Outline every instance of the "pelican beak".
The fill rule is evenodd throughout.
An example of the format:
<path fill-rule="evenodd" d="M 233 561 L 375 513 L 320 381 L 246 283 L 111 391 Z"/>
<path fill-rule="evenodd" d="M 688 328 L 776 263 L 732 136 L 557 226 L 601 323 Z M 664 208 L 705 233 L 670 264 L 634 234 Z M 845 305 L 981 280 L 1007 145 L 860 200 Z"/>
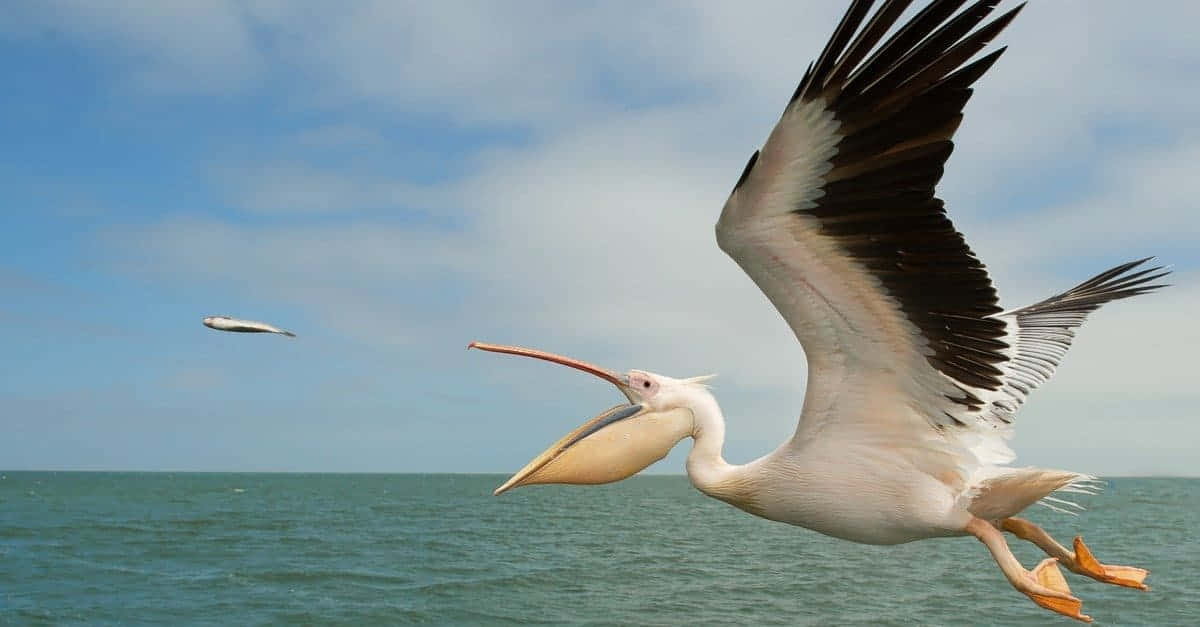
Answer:
<path fill-rule="evenodd" d="M 475 348 L 480 350 L 535 358 L 570 367 L 592 374 L 613 384 L 624 394 L 631 404 L 639 400 L 637 394 L 628 383 L 628 377 L 586 362 L 540 350 L 521 347 L 471 342 L 467 349 Z"/>
<path fill-rule="evenodd" d="M 589 420 L 553 444 L 494 491 L 496 495 L 520 486 L 538 484 L 604 484 L 628 478 L 666 456 L 673 446 L 692 432 L 692 416 L 690 411 L 680 408 L 664 411 L 655 411 L 642 404 L 624 377 L 584 362 L 532 349 L 473 343 L 468 348 L 533 357 L 572 367 L 593 374 L 614 384 L 631 402 L 612 408 Z"/>

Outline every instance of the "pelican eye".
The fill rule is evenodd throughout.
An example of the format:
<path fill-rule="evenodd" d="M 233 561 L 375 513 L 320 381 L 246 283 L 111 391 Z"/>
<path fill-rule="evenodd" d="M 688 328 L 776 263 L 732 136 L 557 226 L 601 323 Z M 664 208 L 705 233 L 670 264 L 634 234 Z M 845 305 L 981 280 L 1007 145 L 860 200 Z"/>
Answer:
<path fill-rule="evenodd" d="M 643 383 L 643 387 L 645 388 L 649 388 L 651 385 L 650 381 L 646 380 L 644 380 Z"/>

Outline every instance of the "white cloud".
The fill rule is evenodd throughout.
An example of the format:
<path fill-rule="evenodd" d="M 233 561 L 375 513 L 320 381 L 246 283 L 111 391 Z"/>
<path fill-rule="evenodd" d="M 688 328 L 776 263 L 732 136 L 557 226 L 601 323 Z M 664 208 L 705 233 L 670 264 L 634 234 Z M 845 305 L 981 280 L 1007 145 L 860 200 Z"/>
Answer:
<path fill-rule="evenodd" d="M 379 338 L 430 352 L 476 339 L 528 343 L 621 367 L 641 367 L 680 376 L 716 371 L 734 430 L 763 436 L 756 449 L 766 452 L 794 423 L 805 365 L 799 348 L 765 298 L 716 247 L 711 227 L 746 157 L 762 139 L 838 16 L 830 3 L 617 5 L 592 7 L 362 3 L 310 15 L 293 5 L 256 5 L 249 14 L 272 32 L 273 71 L 303 79 L 288 86 L 313 106 L 360 102 L 383 116 L 438 113 L 462 125 L 510 124 L 532 129 L 533 141 L 483 149 L 468 175 L 430 189 L 343 168 L 283 158 L 252 168 L 231 186 L 245 208 L 274 212 L 328 212 L 345 205 L 403 209 L 425 203 L 462 218 L 462 228 L 412 227 L 377 215 L 346 225 L 170 220 L 118 238 L 136 255 L 197 280 L 243 281 L 241 288 L 302 306 L 324 323 L 364 342 Z M 1189 170 L 1200 156 L 1200 139 L 1192 113 L 1198 88 L 1184 69 L 1200 63 L 1192 29 L 1194 5 L 1161 5 L 1153 23 L 1112 2 L 1032 4 L 1000 40 L 1012 48 L 976 89 L 944 187 L 952 215 L 993 270 L 1009 305 L 1021 304 L 1082 280 L 1075 257 L 1095 258 L 1094 272 L 1165 243 L 1195 241 L 1197 185 Z M 1100 402 L 1134 408 L 1138 399 L 1181 397 L 1181 407 L 1197 400 L 1182 378 L 1190 363 L 1186 313 L 1197 306 L 1194 255 L 1179 260 L 1181 289 L 1108 307 L 1088 326 L 1052 397 L 1061 429 L 1093 429 L 1088 416 Z M 240 17 L 199 19 L 232 49 L 220 54 L 185 40 L 156 63 L 186 72 L 262 56 L 230 21 Z M 164 22 L 152 17 L 108 23 L 148 50 L 176 44 L 153 32 Z M 1132 145 L 1105 135 L 1111 123 L 1142 133 L 1173 128 L 1169 143 Z M 376 129 L 346 121 L 352 141 L 375 141 Z M 1052 185 L 1062 197 L 1047 202 L 1023 191 Z M 1169 442 L 1180 434 L 1156 430 L 1145 437 Z M 1049 463 L 1050 448 L 1036 448 L 1035 462 Z M 646 97 L 637 106 L 621 105 L 630 95 Z M 689 97 L 663 97 L 673 88 Z"/>
<path fill-rule="evenodd" d="M 1200 163 L 1200 134 L 1179 136 L 1160 147 L 1117 152 L 1109 155 L 1096 169 L 1096 181 L 1080 198 L 1045 208 L 1036 215 L 1013 221 L 994 218 L 986 238 L 1005 250 L 1020 251 L 1020 264 L 1027 269 L 1072 256 L 1112 259 L 1113 254 L 1135 257 L 1190 249 L 1200 237 L 1200 222 L 1190 208 L 1200 193 L 1200 180 L 1194 176 L 1195 164 Z M 1164 258 L 1159 261 L 1166 263 L 1195 261 Z M 1112 244 L 1119 243 L 1122 252 L 1114 251 Z M 1031 223 L 1037 227 L 1031 239 Z"/>
<path fill-rule="evenodd" d="M 186 1 L 165 3 L 152 0 L 137 0 L 108 4 L 100 4 L 77 0 L 53 0 L 19 9 L 5 33 L 10 36 L 67 36 L 94 46 L 109 61 L 115 61 L 127 69 L 121 86 L 134 90 L 166 90 L 176 92 L 223 90 L 241 86 L 261 75 L 265 61 L 257 48 L 252 32 L 253 24 L 237 2 L 220 0 L 216 2 Z"/>
<path fill-rule="evenodd" d="M 423 206 L 439 201 L 445 196 L 444 192 L 378 175 L 316 167 L 310 164 L 291 162 L 276 162 L 227 170 L 220 178 L 231 187 L 234 201 L 238 207 L 255 213 L 272 214 L 308 214 L 394 210 Z"/>
<path fill-rule="evenodd" d="M 450 280 L 464 272 L 463 264 L 470 263 L 470 253 L 455 254 L 464 244 L 440 240 L 436 233 L 379 224 L 355 224 L 344 226 L 314 225 L 279 227 L 240 227 L 205 219 L 174 219 L 132 231 L 108 232 L 115 258 L 127 271 L 174 282 L 221 284 L 234 291 L 301 305 L 348 336 L 363 342 L 407 345 L 430 336 L 421 329 L 424 324 L 436 324 L 440 316 L 455 312 L 433 310 L 420 293 L 434 281 Z"/>

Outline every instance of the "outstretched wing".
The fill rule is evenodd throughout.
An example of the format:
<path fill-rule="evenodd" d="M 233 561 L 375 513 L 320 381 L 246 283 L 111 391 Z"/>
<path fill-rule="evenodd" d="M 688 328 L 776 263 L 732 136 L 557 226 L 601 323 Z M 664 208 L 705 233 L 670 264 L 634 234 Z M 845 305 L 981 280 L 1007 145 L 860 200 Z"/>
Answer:
<path fill-rule="evenodd" d="M 854 1 L 815 64 L 811 65 L 766 143 L 751 159 L 723 209 L 716 231 L 719 245 L 748 273 L 784 317 L 804 346 L 810 366 L 804 414 L 795 439 L 808 440 L 831 428 L 869 438 L 872 434 L 927 439 L 932 430 L 1001 428 L 1006 424 L 980 400 L 1003 389 L 1012 347 L 1005 341 L 1011 321 L 999 315 L 996 293 L 984 267 L 953 226 L 935 192 L 973 84 L 997 60 L 1003 49 L 966 63 L 1011 22 L 1020 6 L 979 27 L 998 1 L 983 0 L 959 11 L 965 0 L 936 0 L 883 41 L 911 1 L 888 0 L 867 20 L 872 1 Z"/>

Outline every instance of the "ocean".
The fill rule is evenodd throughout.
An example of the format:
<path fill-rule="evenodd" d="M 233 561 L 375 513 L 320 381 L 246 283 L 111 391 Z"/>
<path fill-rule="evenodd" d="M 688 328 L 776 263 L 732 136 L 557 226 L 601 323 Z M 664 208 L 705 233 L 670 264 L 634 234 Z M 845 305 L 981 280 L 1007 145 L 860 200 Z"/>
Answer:
<path fill-rule="evenodd" d="M 971 538 L 929 540 L 893 547 L 862 546 L 748 515 L 698 493 L 681 476 L 645 476 L 602 487 L 538 486 L 492 497 L 503 475 L 284 474 L 0 472 L 0 624 L 135 624 L 725 625 L 1076 625 L 1039 608 L 1008 585 L 984 548 Z M 1141 593 L 1066 574 L 1085 611 L 1103 625 L 1200 625 L 1200 479 L 1114 479 L 1099 495 L 1077 498 L 1089 510 L 1076 518 L 1036 506 L 1026 513 L 1065 542 L 1080 532 L 1101 561 L 1149 568 L 1151 591 Z M 1028 568 L 1043 557 L 1035 547 L 1013 540 L 1014 551 Z"/>

